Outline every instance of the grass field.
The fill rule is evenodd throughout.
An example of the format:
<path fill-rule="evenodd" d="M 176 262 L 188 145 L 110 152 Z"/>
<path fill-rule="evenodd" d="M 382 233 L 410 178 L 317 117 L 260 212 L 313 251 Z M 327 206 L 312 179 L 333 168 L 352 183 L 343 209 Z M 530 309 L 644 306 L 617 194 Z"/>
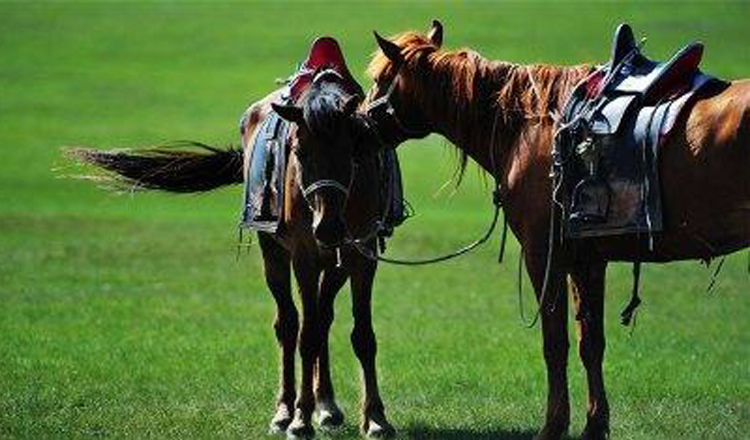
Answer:
<path fill-rule="evenodd" d="M 217 144 L 237 143 L 236 122 L 246 105 L 274 89 L 273 79 L 290 73 L 316 35 L 331 34 L 340 39 L 354 73 L 369 87 L 362 71 L 375 46 L 370 30 L 391 34 L 411 28 L 425 29 L 434 16 L 443 19 L 447 47 L 471 46 L 489 57 L 524 62 L 574 63 L 606 59 L 613 26 L 627 20 L 649 38 L 647 53 L 662 59 L 688 40 L 701 39 L 707 44 L 704 69 L 725 78 L 750 77 L 750 4 L 743 2 L 418 2 L 298 2 L 196 3 L 0 3 L 0 437 L 264 438 L 273 409 L 277 359 L 271 323 L 275 307 L 264 285 L 257 246 L 237 259 L 235 251 L 240 187 L 201 196 L 150 194 L 113 196 L 86 182 L 57 178 L 74 172 L 60 157 L 61 146 L 84 145 L 106 148 L 145 145 L 176 139 L 194 139 Z M 390 418 L 404 438 L 474 439 L 529 438 L 542 424 L 546 387 L 539 329 L 528 330 L 520 323 L 514 285 L 517 243 L 511 242 L 505 266 L 496 265 L 496 242 L 461 260 L 425 268 L 380 267 L 374 303 L 382 391 Z M 629 265 L 611 265 L 608 280 L 606 376 L 612 410 L 613 439 L 747 438 L 750 432 L 750 288 L 746 253 L 729 256 L 713 294 L 705 293 L 709 272 L 696 262 L 646 266 L 643 277 L 644 301 L 634 333 L 618 324 L 617 315 L 628 299 Z M 474 167 L 455 196 L 433 196 L 455 167 L 455 153 L 437 136 L 401 147 L 408 196 L 419 214 L 398 231 L 389 248 L 393 256 L 422 256 L 447 251 L 479 235 L 491 216 L 489 190 Z M 349 422 L 335 438 L 357 438 L 359 392 L 358 364 L 349 347 L 349 293 L 341 292 L 331 339 L 334 381 Z M 572 435 L 578 435 L 585 421 L 585 381 L 579 361 L 571 350 Z"/>

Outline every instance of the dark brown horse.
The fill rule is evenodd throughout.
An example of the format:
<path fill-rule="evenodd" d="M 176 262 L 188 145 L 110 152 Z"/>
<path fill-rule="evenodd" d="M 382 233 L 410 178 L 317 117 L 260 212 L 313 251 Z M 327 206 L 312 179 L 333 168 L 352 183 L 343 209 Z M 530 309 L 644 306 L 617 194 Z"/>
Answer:
<path fill-rule="evenodd" d="M 569 278 L 578 334 L 578 349 L 588 380 L 588 416 L 583 438 L 603 438 L 609 433 L 609 409 L 602 372 L 604 350 L 603 303 L 607 261 L 641 261 L 662 262 L 685 259 L 707 259 L 742 249 L 750 245 L 750 81 L 736 81 L 720 92 L 701 98 L 675 128 L 674 133 L 660 151 L 660 170 L 665 218 L 664 232 L 655 234 L 652 250 L 644 237 L 628 236 L 583 239 L 556 249 L 546 294 L 542 294 L 548 255 L 551 187 L 550 170 L 555 120 L 551 115 L 558 115 L 575 85 L 594 69 L 590 66 L 520 65 L 502 61 L 488 61 L 472 50 L 447 51 L 442 49 L 443 28 L 436 20 L 428 33 L 406 32 L 389 41 L 375 35 L 381 51 L 375 54 L 368 71 L 376 83 L 368 96 L 382 137 L 392 144 L 433 133 L 442 134 L 462 151 L 462 169 L 470 157 L 497 180 L 506 218 L 522 246 L 524 258 L 540 304 L 548 387 L 546 422 L 537 438 L 558 440 L 568 429 L 570 414 L 567 380 L 568 352 L 566 274 Z"/>
<path fill-rule="evenodd" d="M 274 327 L 281 353 L 280 389 L 271 428 L 274 432 L 286 432 L 290 438 L 308 438 L 314 435 L 312 420 L 315 409 L 320 427 L 333 428 L 343 424 L 344 416 L 336 403 L 330 375 L 328 333 L 333 320 L 335 296 L 346 281 L 350 279 L 354 322 L 351 343 L 362 367 L 364 387 L 362 430 L 369 437 L 387 437 L 395 432 L 386 418 L 377 383 L 375 359 L 377 348 L 371 317 L 371 293 L 377 265 L 344 242 L 345 238 L 366 236 L 379 216 L 380 176 L 376 158 L 363 135 L 363 128 L 353 113 L 363 97 L 348 93 L 341 75 L 332 70 L 320 72 L 298 101 L 301 107 L 279 106 L 281 91 L 274 92 L 248 109 L 243 120 L 243 144 L 246 150 L 221 150 L 203 146 L 207 151 L 156 149 L 126 152 L 79 149 L 70 151 L 74 157 L 114 172 L 128 185 L 175 192 L 207 191 L 224 185 L 243 182 L 260 124 L 273 109 L 283 118 L 293 122 L 287 146 L 291 152 L 285 178 L 285 207 L 278 232 L 274 234 L 259 232 L 258 237 L 263 257 L 266 282 L 277 304 L 277 312 Z M 302 325 L 291 291 L 291 274 L 297 280 L 302 308 Z M 298 346 L 301 358 L 302 374 L 299 392 L 295 388 L 295 353 Z M 358 244 L 375 252 L 375 236 Z"/>

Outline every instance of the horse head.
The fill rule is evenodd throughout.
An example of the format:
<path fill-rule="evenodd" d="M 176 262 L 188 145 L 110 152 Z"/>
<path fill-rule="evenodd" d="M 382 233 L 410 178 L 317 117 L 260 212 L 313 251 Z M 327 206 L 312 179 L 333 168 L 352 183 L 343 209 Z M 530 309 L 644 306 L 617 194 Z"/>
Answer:
<path fill-rule="evenodd" d="M 292 158 L 291 165 L 295 166 L 297 187 L 312 213 L 312 232 L 318 244 L 328 248 L 340 246 L 347 237 L 345 215 L 358 158 L 376 150 L 369 128 L 356 110 L 362 99 L 361 95 L 350 92 L 353 88 L 347 86 L 346 79 L 334 69 L 319 69 L 309 87 L 300 97 L 297 105 L 272 104 L 273 109 L 281 117 L 296 124 L 296 136 L 292 136 L 290 143 Z"/>
<path fill-rule="evenodd" d="M 443 38 L 443 27 L 439 21 L 434 20 L 428 33 L 407 32 L 400 35 L 393 41 L 382 37 L 375 31 L 374 35 L 380 49 L 374 56 L 368 68 L 368 72 L 374 81 L 374 85 L 367 95 L 366 113 L 377 128 L 377 132 L 384 143 L 393 147 L 408 139 L 422 138 L 434 131 L 428 118 L 419 108 L 410 104 L 421 98 L 420 94 L 429 94 L 429 90 L 421 90 L 419 78 L 421 70 L 420 66 L 423 58 L 441 49 Z"/>

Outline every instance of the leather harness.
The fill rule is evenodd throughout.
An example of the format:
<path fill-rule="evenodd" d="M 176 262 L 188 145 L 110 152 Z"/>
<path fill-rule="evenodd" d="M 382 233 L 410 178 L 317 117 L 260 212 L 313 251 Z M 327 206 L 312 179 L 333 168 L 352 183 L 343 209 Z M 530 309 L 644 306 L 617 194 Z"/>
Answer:
<path fill-rule="evenodd" d="M 662 208 L 658 168 L 659 148 L 671 133 L 677 121 L 703 90 L 711 86 L 722 86 L 723 82 L 698 70 L 704 47 L 699 43 L 690 44 L 679 51 L 666 63 L 654 62 L 641 53 L 641 44 L 636 44 L 630 26 L 622 24 L 616 29 L 610 61 L 576 86 L 567 103 L 555 137 L 551 174 L 553 183 L 551 230 L 555 230 L 556 213 L 561 213 L 564 241 L 587 237 L 642 233 L 648 238 L 649 249 L 653 249 L 653 234 L 663 229 Z M 630 325 L 640 301 L 638 291 L 641 261 L 635 261 L 633 268 L 633 284 L 630 302 L 621 313 L 621 324 Z M 552 266 L 551 249 L 546 266 Z"/>

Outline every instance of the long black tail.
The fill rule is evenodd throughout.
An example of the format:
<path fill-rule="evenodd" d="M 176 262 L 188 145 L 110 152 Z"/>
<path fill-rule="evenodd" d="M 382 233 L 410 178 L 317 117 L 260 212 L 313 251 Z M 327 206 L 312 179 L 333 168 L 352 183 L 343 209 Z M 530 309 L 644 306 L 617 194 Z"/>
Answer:
<path fill-rule="evenodd" d="M 66 155 L 80 162 L 93 165 L 109 172 L 102 175 L 90 175 L 81 177 L 101 180 L 120 189 L 136 190 L 140 189 L 159 190 L 180 193 L 185 193 L 209 191 L 224 186 L 243 182 L 243 150 L 230 147 L 226 149 L 219 149 L 198 142 L 182 141 L 182 142 L 161 146 L 129 150 L 98 150 L 82 148 L 73 148 L 65 151 Z"/>

